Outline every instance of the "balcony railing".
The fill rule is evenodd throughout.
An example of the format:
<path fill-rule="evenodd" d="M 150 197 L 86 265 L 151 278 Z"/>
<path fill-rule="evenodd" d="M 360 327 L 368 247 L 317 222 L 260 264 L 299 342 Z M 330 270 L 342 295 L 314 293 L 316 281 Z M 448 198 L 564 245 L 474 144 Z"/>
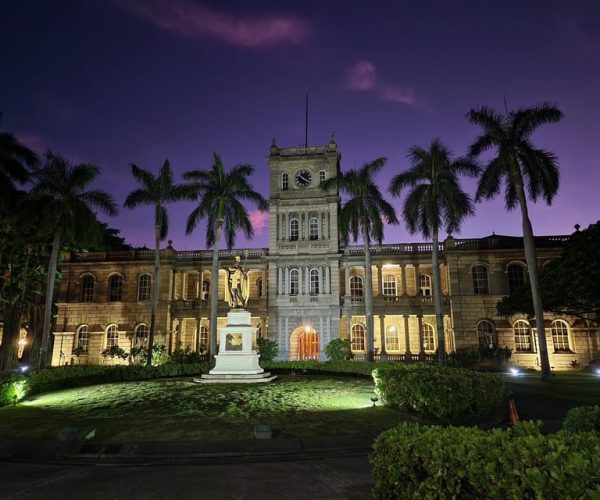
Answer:
<path fill-rule="evenodd" d="M 111 261 L 129 261 L 154 260 L 154 251 L 146 249 L 116 251 L 106 252 L 75 252 L 67 253 L 65 257 L 65 261 L 70 262 L 88 262 Z M 180 251 L 165 249 L 160 251 L 161 259 L 165 259 L 174 258 L 181 261 L 191 261 L 193 260 L 212 261 L 212 250 Z M 261 259 L 268 255 L 268 249 L 264 248 L 250 249 L 219 250 L 219 259 L 232 259 L 239 255 L 243 259 Z"/>

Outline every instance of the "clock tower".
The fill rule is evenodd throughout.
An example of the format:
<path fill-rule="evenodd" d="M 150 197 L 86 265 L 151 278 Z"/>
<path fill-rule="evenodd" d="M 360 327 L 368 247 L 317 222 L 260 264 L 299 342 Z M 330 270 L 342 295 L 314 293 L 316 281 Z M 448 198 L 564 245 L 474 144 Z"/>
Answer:
<path fill-rule="evenodd" d="M 339 337 L 340 325 L 340 262 L 338 223 L 339 196 L 337 186 L 326 191 L 321 188 L 322 181 L 339 175 L 341 157 L 333 134 L 326 146 L 279 148 L 273 139 L 268 160 L 270 175 L 270 195 L 269 272 L 269 337 L 279 343 L 279 359 L 323 359 L 324 346 L 331 340 Z"/>

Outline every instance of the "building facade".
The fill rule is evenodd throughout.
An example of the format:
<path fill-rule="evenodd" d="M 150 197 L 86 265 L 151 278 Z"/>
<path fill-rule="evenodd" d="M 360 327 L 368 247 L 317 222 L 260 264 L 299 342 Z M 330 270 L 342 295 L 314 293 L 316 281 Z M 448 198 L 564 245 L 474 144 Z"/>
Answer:
<path fill-rule="evenodd" d="M 161 273 L 155 344 L 164 344 L 171 353 L 175 348 L 202 351 L 208 348 L 210 293 L 219 293 L 218 327 L 225 326 L 228 307 L 225 301 L 226 270 L 238 255 L 249 272 L 250 294 L 248 305 L 258 335 L 278 342 L 280 359 L 324 359 L 324 347 L 334 338 L 349 338 L 356 357 L 364 355 L 366 344 L 364 308 L 364 251 L 362 246 L 341 246 L 338 228 L 339 192 L 334 188 L 324 192 L 319 183 L 339 174 L 341 157 L 333 136 L 326 146 L 279 148 L 273 141 L 268 159 L 270 172 L 269 249 L 220 250 L 219 283 L 211 283 L 211 251 L 177 251 L 170 246 L 161 251 Z M 97 364 L 110 362 L 101 353 L 114 345 L 127 351 L 147 343 L 150 318 L 154 251 L 133 250 L 119 252 L 69 253 L 60 266 L 63 276 L 58 297 L 52 364 L 86 363 Z M 540 367 L 534 321 L 519 315 L 507 318 L 497 316 L 496 303 L 513 288 L 528 281 L 522 238 L 493 235 L 482 239 L 448 239 L 440 244 L 444 324 L 448 351 L 485 345 L 507 346 L 513 350 L 512 363 L 528 367 Z M 427 359 L 434 355 L 437 345 L 432 289 L 431 243 L 381 244 L 372 247 L 375 330 L 375 346 L 378 358 L 384 355 L 390 360 Z M 558 370 L 580 367 L 600 358 L 600 331 L 585 319 L 545 316 L 551 367 Z M 537 237 L 539 266 L 559 256 L 568 236 Z"/>

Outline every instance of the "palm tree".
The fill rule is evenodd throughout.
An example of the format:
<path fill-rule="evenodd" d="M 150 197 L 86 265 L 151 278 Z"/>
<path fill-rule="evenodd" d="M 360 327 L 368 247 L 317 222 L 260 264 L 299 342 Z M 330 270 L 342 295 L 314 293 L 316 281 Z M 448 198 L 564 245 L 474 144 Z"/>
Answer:
<path fill-rule="evenodd" d="M 141 187 L 133 191 L 127 196 L 124 205 L 127 209 L 132 209 L 142 205 L 153 205 L 155 213 L 154 221 L 155 237 L 155 255 L 152 291 L 151 321 L 147 347 L 148 351 L 147 364 L 151 366 L 152 358 L 152 353 L 156 324 L 156 316 L 158 304 L 160 279 L 160 242 L 166 239 L 168 232 L 168 214 L 165 205 L 169 203 L 176 202 L 189 197 L 187 193 L 187 186 L 173 184 L 173 176 L 169 161 L 165 160 L 157 177 L 148 171 L 141 168 L 135 164 L 131 164 L 132 175 L 139 183 Z"/>
<path fill-rule="evenodd" d="M 393 177 L 390 187 L 392 195 L 399 196 L 403 188 L 412 188 L 404 203 L 403 216 L 411 234 L 420 233 L 426 238 L 432 237 L 432 260 L 433 292 L 438 342 L 438 358 L 440 366 L 446 365 L 446 349 L 443 319 L 439 261 L 439 232 L 442 228 L 448 233 L 458 232 L 465 217 L 474 213 L 471 198 L 463 190 L 458 181 L 458 175 L 476 176 L 480 168 L 471 160 L 463 158 L 453 158 L 450 150 L 438 139 L 433 139 L 428 149 L 414 145 L 409 150 L 408 157 L 412 167 Z"/>
<path fill-rule="evenodd" d="M 251 238 L 254 233 L 247 211 L 241 201 L 247 201 L 255 203 L 261 212 L 268 209 L 268 203 L 260 194 L 253 190 L 248 178 L 253 173 L 254 169 L 251 165 L 237 165 L 227 172 L 219 155 L 214 153 L 213 165 L 210 170 L 195 170 L 184 173 L 183 177 L 190 182 L 188 189 L 200 203 L 195 208 L 190 214 L 187 221 L 186 233 L 190 234 L 202 218 L 206 218 L 206 246 L 213 249 L 212 256 L 210 306 L 210 338 L 209 347 L 211 356 L 216 355 L 217 331 L 218 284 L 218 259 L 220 242 L 224 231 L 226 245 L 229 250 L 233 247 L 237 231 L 241 230 L 247 239 Z"/>
<path fill-rule="evenodd" d="M 44 207 L 42 217 L 42 225 L 53 237 L 47 277 L 46 298 L 39 363 L 40 367 L 45 366 L 48 348 L 58 255 L 61 245 L 67 240 L 87 232 L 93 227 L 97 217 L 91 207 L 95 207 L 112 216 L 117 213 L 116 205 L 108 194 L 100 190 L 86 190 L 99 174 L 101 168 L 90 164 L 71 165 L 69 161 L 62 157 L 49 151 L 46 155 L 45 165 L 34 172 L 36 183 L 32 190 L 32 195 L 35 201 Z"/>
<path fill-rule="evenodd" d="M 15 188 L 15 183 L 23 184 L 29 180 L 30 176 L 30 172 L 28 167 L 35 167 L 38 163 L 38 158 L 36 154 L 17 140 L 12 134 L 4 132 L 0 134 L 0 194 L 3 199 Z"/>
<path fill-rule="evenodd" d="M 372 240 L 381 244 L 384 234 L 384 220 L 390 224 L 398 224 L 398 219 L 392 206 L 383 197 L 375 182 L 375 176 L 388 160 L 382 157 L 366 163 L 358 169 L 352 169 L 335 177 L 325 180 L 321 185 L 322 190 L 328 190 L 336 186 L 350 197 L 341 207 L 339 215 L 339 230 L 345 244 L 351 238 L 356 242 L 360 235 L 363 241 L 365 260 L 365 310 L 367 337 L 366 357 L 368 361 L 374 361 L 374 337 L 373 296 L 371 253 L 370 247 Z"/>
<path fill-rule="evenodd" d="M 550 376 L 550 367 L 543 320 L 543 308 L 540 294 L 536 251 L 532 226 L 528 213 L 527 196 L 534 202 L 542 197 L 549 206 L 558 190 L 559 184 L 558 160 L 554 153 L 535 147 L 531 141 L 532 134 L 542 124 L 559 122 L 564 116 L 556 105 L 545 103 L 538 106 L 527 108 L 521 108 L 503 115 L 488 107 L 482 107 L 471 110 L 466 117 L 471 123 L 481 126 L 483 132 L 470 147 L 469 152 L 475 157 L 488 150 L 495 149 L 495 156 L 486 165 L 479 181 L 476 197 L 477 201 L 494 198 L 505 184 L 505 201 L 507 210 L 511 210 L 519 206 L 521 213 L 524 244 L 534 308 L 542 374 L 542 379 L 547 380 Z"/>

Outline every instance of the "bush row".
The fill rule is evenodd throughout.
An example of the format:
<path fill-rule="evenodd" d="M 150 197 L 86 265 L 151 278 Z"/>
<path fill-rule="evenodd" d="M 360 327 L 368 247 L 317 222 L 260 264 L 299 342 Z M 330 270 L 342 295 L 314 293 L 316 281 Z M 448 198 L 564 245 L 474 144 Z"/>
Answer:
<path fill-rule="evenodd" d="M 568 412 L 562 426 L 563 430 L 570 432 L 595 432 L 600 434 L 600 406 L 583 406 L 573 408 Z"/>
<path fill-rule="evenodd" d="M 27 375 L 12 375 L 3 379 L 0 383 L 0 406 L 13 403 L 16 390 L 19 401 L 25 397 L 67 388 L 106 383 L 143 380 L 164 377 L 172 377 L 206 373 L 210 368 L 209 362 L 180 364 L 170 363 L 157 366 L 133 365 L 100 366 L 90 365 L 80 365 L 51 368 L 33 372 Z"/>
<path fill-rule="evenodd" d="M 377 363 L 345 361 L 330 361 L 322 362 L 314 360 L 298 361 L 279 361 L 265 362 L 261 360 L 259 365 L 266 370 L 277 372 L 303 372 L 319 374 L 352 374 L 370 377 L 373 370 L 377 365 Z"/>
<path fill-rule="evenodd" d="M 497 409 L 505 401 L 507 394 L 503 378 L 498 375 L 457 368 L 448 368 L 420 363 L 384 365 L 372 371 L 376 386 L 375 390 L 384 405 L 394 408 L 408 409 L 445 421 L 452 421 L 466 417 L 487 415 Z"/>
<path fill-rule="evenodd" d="M 373 497 L 381 499 L 404 498 L 438 498 L 442 497 L 463 499 L 488 498 L 600 498 L 600 436 L 593 433 L 574 433 L 562 432 L 543 436 L 540 422 L 523 422 L 508 430 L 483 431 L 477 428 L 427 426 L 406 422 L 378 436 L 370 459 L 373 469 L 374 488 Z"/>

